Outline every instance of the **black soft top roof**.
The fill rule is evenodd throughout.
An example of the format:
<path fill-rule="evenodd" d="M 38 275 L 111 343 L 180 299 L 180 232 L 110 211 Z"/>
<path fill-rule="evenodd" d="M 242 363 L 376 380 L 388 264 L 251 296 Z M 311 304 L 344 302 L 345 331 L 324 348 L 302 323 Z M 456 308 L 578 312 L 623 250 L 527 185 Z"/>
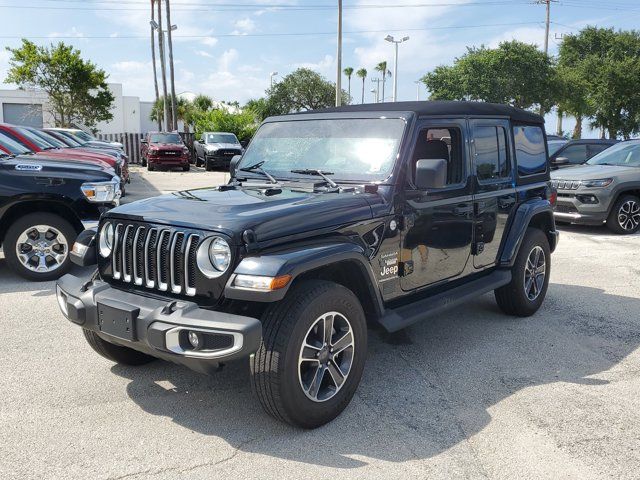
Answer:
<path fill-rule="evenodd" d="M 353 105 L 310 111 L 300 113 L 330 113 L 385 112 L 413 112 L 418 115 L 449 116 L 505 116 L 519 122 L 544 124 L 544 119 L 540 115 L 524 110 L 506 105 L 484 102 L 460 101 L 413 101 L 411 102 L 393 102 Z"/>

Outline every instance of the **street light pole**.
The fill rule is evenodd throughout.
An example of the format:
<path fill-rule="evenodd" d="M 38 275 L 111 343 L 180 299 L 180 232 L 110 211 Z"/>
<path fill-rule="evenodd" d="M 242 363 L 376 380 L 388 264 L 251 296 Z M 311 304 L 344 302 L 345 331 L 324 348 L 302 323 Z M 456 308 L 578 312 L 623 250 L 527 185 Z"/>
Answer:
<path fill-rule="evenodd" d="M 341 82 L 342 70 L 342 0 L 338 0 L 338 22 L 337 45 L 337 55 L 336 82 L 336 87 L 335 102 L 336 106 L 340 106 L 342 102 Z"/>
<path fill-rule="evenodd" d="M 407 36 L 399 40 L 395 40 L 394 36 L 388 35 L 384 38 L 387 41 L 394 44 L 395 48 L 394 71 L 393 97 L 393 102 L 397 102 L 398 73 L 398 46 L 399 44 L 409 40 L 409 37 Z"/>
<path fill-rule="evenodd" d="M 418 80 L 413 82 L 417 85 L 416 90 L 416 101 L 420 101 L 420 84 L 421 82 L 422 81 Z"/>
<path fill-rule="evenodd" d="M 272 90 L 274 82 L 274 77 L 278 75 L 278 72 L 271 72 L 270 77 L 270 87 Z"/>
<path fill-rule="evenodd" d="M 372 90 L 372 93 L 375 92 L 375 103 L 379 103 L 380 82 L 381 80 L 378 78 L 373 78 L 370 80 L 374 83 L 376 83 L 376 85 L 375 89 Z"/>
<path fill-rule="evenodd" d="M 170 79 L 171 91 L 171 108 L 172 130 L 178 130 L 177 109 L 177 102 L 175 88 L 174 62 L 173 59 L 172 32 L 177 29 L 177 26 L 171 24 L 170 7 L 170 0 L 165 0 L 166 6 L 167 32 L 168 38 L 169 60 Z"/>
<path fill-rule="evenodd" d="M 166 63 L 164 47 L 164 34 L 162 28 L 162 9 L 161 0 L 158 0 L 158 20 L 155 26 L 158 32 L 159 38 L 159 45 L 163 90 L 164 122 L 164 128 L 168 130 L 169 128 L 169 114 L 167 98 L 167 88 L 166 67 Z"/>

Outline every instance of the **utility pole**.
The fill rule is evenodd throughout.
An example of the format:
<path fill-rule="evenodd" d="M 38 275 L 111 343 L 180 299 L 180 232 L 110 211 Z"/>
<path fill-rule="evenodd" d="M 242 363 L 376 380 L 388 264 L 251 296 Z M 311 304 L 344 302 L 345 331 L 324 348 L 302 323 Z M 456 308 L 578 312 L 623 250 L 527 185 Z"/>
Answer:
<path fill-rule="evenodd" d="M 337 57 L 336 61 L 337 65 L 336 74 L 336 91 L 335 102 L 336 106 L 340 106 L 342 102 L 341 87 L 342 65 L 342 0 L 338 0 L 338 22 L 337 45 Z"/>
<path fill-rule="evenodd" d="M 177 102 L 175 88 L 174 63 L 173 59 L 172 36 L 172 31 L 176 29 L 177 27 L 171 24 L 170 7 L 170 0 L 165 0 L 166 6 L 167 31 L 168 37 L 169 61 L 171 92 L 171 112 L 172 126 L 171 130 L 178 130 L 177 115 Z"/>
<path fill-rule="evenodd" d="M 377 78 L 372 78 L 371 81 L 375 83 L 376 83 L 375 92 L 375 103 L 379 103 L 380 99 L 379 100 L 380 87 L 380 83 L 381 79 Z"/>
<path fill-rule="evenodd" d="M 166 67 L 164 47 L 164 33 L 162 27 L 162 9 L 161 0 L 157 0 L 158 4 L 158 17 L 157 28 L 159 39 L 159 45 L 163 90 L 164 122 L 165 129 L 170 130 L 169 125 L 169 110 L 167 90 L 166 71 Z"/>
<path fill-rule="evenodd" d="M 157 75 L 157 70 L 155 48 L 155 30 L 154 26 L 155 18 L 155 0 L 151 0 L 151 20 L 150 24 L 151 40 L 152 65 L 154 81 L 155 99 L 157 105 L 159 101 L 159 91 Z M 162 131 L 162 122 L 160 116 L 157 117 L 158 131 Z"/>
<path fill-rule="evenodd" d="M 419 80 L 417 80 L 413 82 L 416 84 L 416 101 L 420 101 L 420 85 L 421 81 Z"/>
<path fill-rule="evenodd" d="M 545 30 L 544 51 L 547 56 L 548 54 L 549 44 L 550 22 L 550 14 L 551 2 L 554 2 L 558 0 L 537 0 L 536 3 L 541 4 L 546 4 L 546 23 Z M 544 115 L 544 110 L 542 106 L 540 108 L 540 115 Z"/>

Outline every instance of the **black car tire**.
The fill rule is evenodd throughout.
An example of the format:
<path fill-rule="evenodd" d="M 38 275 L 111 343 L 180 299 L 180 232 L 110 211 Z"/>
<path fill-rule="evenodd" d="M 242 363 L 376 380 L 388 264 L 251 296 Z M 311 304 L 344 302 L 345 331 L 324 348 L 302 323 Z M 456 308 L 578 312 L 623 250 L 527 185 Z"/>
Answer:
<path fill-rule="evenodd" d="M 155 170 L 155 166 L 153 166 L 153 165 L 149 163 L 147 166 L 147 170 L 150 171 L 150 172 Z"/>
<path fill-rule="evenodd" d="M 209 172 L 212 171 L 213 171 L 213 167 L 209 161 L 205 160 L 205 170 Z"/>
<path fill-rule="evenodd" d="M 70 270 L 71 266 L 70 252 L 78 233 L 72 225 L 65 219 L 55 214 L 49 213 L 32 213 L 24 216 L 15 221 L 7 230 L 3 243 L 3 248 L 6 260 L 10 268 L 19 275 L 31 281 L 50 281 L 58 278 L 65 274 Z M 63 235 L 67 245 L 66 259 L 54 270 L 47 272 L 36 272 L 29 269 L 21 263 L 16 252 L 16 248 L 20 235 L 28 229 L 39 225 L 43 225 L 55 228 Z"/>
<path fill-rule="evenodd" d="M 192 165 L 188 164 L 182 168 L 184 172 L 186 172 L 190 171 L 190 168 L 191 166 Z"/>
<path fill-rule="evenodd" d="M 129 348 L 112 344 L 104 340 L 95 332 L 83 328 L 83 333 L 87 342 L 93 350 L 103 357 L 116 363 L 131 366 L 139 366 L 157 360 L 153 357 Z"/>
<path fill-rule="evenodd" d="M 640 229 L 640 222 L 634 225 L 634 221 L 638 221 L 637 217 L 638 213 L 636 213 L 629 224 L 629 228 L 623 228 L 619 220 L 619 215 L 624 214 L 629 218 L 628 214 L 633 212 L 623 212 L 622 210 L 625 206 L 630 205 L 640 206 L 640 199 L 634 195 L 621 195 L 612 208 L 605 225 L 613 232 L 617 234 L 624 235 L 632 234 L 638 232 Z"/>
<path fill-rule="evenodd" d="M 197 167 L 201 167 L 202 165 L 202 161 L 201 161 L 199 156 L 196 154 L 195 166 Z"/>
<path fill-rule="evenodd" d="M 146 167 L 147 165 L 147 159 L 144 157 L 142 157 L 141 161 L 141 165 L 142 167 Z"/>
<path fill-rule="evenodd" d="M 367 354 L 367 324 L 362 306 L 353 292 L 341 285 L 332 282 L 317 280 L 309 280 L 296 285 L 283 300 L 268 307 L 262 318 L 263 330 L 263 342 L 251 360 L 252 386 L 264 410 L 275 418 L 295 426 L 309 429 L 318 427 L 331 421 L 345 409 L 353 397 L 361 378 Z M 299 360 L 303 343 L 308 337 L 310 331 L 323 315 L 335 312 L 348 320 L 353 341 L 350 353 L 350 368 L 341 386 L 326 400 L 313 400 L 304 392 L 299 369 Z M 319 377 L 330 382 L 331 372 L 327 371 L 328 377 Z"/>
<path fill-rule="evenodd" d="M 540 307 L 545 298 L 548 287 L 550 271 L 550 253 L 549 242 L 544 232 L 539 229 L 530 227 L 527 230 L 512 269 L 512 279 L 510 283 L 494 291 L 495 297 L 498 305 L 505 314 L 525 317 L 533 315 Z M 529 297 L 525 279 L 527 267 L 534 252 L 542 252 L 543 258 L 544 276 L 539 287 L 535 287 L 538 294 L 533 299 Z M 533 283 L 540 277 L 534 277 Z M 536 266 L 539 272 L 540 265 Z"/>

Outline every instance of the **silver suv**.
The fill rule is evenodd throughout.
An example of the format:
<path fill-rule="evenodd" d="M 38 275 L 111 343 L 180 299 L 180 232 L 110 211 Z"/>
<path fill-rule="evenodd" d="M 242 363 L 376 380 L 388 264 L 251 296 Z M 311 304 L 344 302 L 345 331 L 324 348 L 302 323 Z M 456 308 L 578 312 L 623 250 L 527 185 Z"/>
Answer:
<path fill-rule="evenodd" d="M 593 157 L 582 165 L 553 172 L 551 176 L 552 184 L 559 192 L 554 214 L 556 221 L 589 225 L 601 225 L 605 222 L 609 229 L 618 234 L 629 234 L 637 232 L 640 228 L 640 140 L 622 142 L 613 146 Z"/>

